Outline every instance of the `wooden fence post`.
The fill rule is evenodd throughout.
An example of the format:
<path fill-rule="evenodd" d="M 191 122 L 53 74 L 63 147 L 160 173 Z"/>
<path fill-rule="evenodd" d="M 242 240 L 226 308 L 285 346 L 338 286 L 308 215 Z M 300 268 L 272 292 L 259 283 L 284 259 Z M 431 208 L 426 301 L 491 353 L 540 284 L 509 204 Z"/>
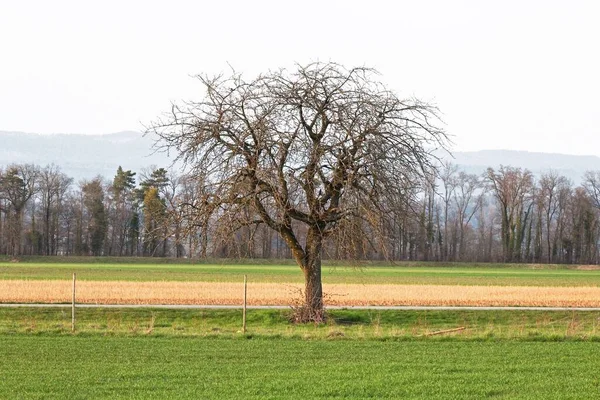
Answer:
<path fill-rule="evenodd" d="M 75 310 L 76 290 L 76 273 L 73 273 L 72 292 L 72 332 L 75 332 L 75 323 L 76 319 L 75 314 Z"/>
<path fill-rule="evenodd" d="M 244 289 L 243 308 L 243 322 L 242 331 L 245 335 L 246 331 L 246 318 L 247 298 L 247 275 L 244 275 Z"/>

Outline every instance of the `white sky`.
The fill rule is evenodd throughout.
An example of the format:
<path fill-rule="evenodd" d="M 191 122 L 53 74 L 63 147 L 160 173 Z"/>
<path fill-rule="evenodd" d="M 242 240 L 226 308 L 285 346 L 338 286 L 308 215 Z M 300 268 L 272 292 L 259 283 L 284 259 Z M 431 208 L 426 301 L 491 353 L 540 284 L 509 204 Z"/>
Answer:
<path fill-rule="evenodd" d="M 228 71 L 227 63 L 247 74 L 318 60 L 340 62 L 349 67 L 361 65 L 376 67 L 382 74 L 381 79 L 401 96 L 414 96 L 436 103 L 443 113 L 447 132 L 453 136 L 455 150 L 506 149 L 600 155 L 600 1 L 499 1 L 328 1 L 324 0 L 268 1 L 52 1 L 0 0 L 0 130 L 46 133 L 110 133 L 125 130 L 137 130 L 169 108 L 171 101 L 199 98 L 201 87 L 190 75 Z"/>

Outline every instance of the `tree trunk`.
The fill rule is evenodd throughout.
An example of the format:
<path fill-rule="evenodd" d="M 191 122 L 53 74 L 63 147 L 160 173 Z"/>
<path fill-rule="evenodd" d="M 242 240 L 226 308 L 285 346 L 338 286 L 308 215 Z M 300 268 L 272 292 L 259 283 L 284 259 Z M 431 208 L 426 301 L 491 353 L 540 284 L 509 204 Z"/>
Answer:
<path fill-rule="evenodd" d="M 14 257 L 18 257 L 16 256 L 22 255 L 22 211 L 19 209 L 15 210 L 11 236 L 11 245 L 12 249 L 11 254 Z"/>
<path fill-rule="evenodd" d="M 321 278 L 321 261 L 320 256 L 311 263 L 304 266 L 305 282 L 305 290 L 304 319 L 308 322 L 321 322 L 324 320 L 323 299 L 323 294 Z"/>
<path fill-rule="evenodd" d="M 308 232 L 304 254 L 301 260 L 301 267 L 305 277 L 304 303 L 296 317 L 297 322 L 314 322 L 319 323 L 325 320 L 323 305 L 323 295 L 321 275 L 321 262 L 323 237 L 318 228 L 311 227 Z"/>

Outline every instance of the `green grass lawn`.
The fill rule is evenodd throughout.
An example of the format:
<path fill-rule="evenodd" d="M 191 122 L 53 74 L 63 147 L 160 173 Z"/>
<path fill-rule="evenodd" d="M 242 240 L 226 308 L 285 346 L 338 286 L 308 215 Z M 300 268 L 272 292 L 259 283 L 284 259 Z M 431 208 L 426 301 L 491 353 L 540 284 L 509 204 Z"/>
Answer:
<path fill-rule="evenodd" d="M 318 340 L 446 340 L 450 339 L 471 340 L 600 341 L 600 312 L 564 311 L 557 312 L 547 311 L 457 310 L 411 311 L 383 310 L 330 310 L 327 323 L 319 325 L 290 323 L 291 310 L 252 310 L 247 313 L 247 336 L 258 338 L 276 338 Z M 208 337 L 237 338 L 241 336 L 242 314 L 240 310 L 95 308 L 78 308 L 75 336 L 138 336 L 161 337 Z M 0 308 L 0 335 L 26 335 L 57 336 L 72 335 L 70 308 L 50 308 L 21 307 L 17 308 Z M 435 335 L 430 334 L 458 328 L 465 328 L 459 331 Z"/>
<path fill-rule="evenodd" d="M 248 263 L 235 262 L 206 264 L 180 263 L 171 263 L 178 260 L 163 260 L 160 264 L 148 259 L 82 258 L 73 258 L 70 263 L 66 257 L 56 259 L 36 257 L 15 263 L 5 259 L 0 261 L 0 279 L 70 279 L 72 273 L 77 272 L 79 280 L 172 281 L 241 281 L 244 274 L 248 275 L 249 280 L 256 282 L 303 282 L 303 276 L 298 267 L 290 263 L 280 265 L 252 260 Z M 324 283 L 389 284 L 491 285 L 512 286 L 600 286 L 600 270 L 588 271 L 569 269 L 564 266 L 549 265 L 542 268 L 538 266 L 497 264 L 462 264 L 404 263 L 393 266 L 376 263 L 367 266 L 329 265 L 325 264 L 323 268 L 323 279 Z"/>
<path fill-rule="evenodd" d="M 186 399 L 313 399 L 317 398 L 360 399 L 421 399 L 442 398 L 465 399 L 499 398 L 542 399 L 591 399 L 600 397 L 600 379 L 598 375 L 599 345 L 588 342 L 540 342 L 372 341 L 279 340 L 275 339 L 173 338 L 77 336 L 45 337 L 22 335 L 9 336 L 0 335 L 0 399 Z"/>

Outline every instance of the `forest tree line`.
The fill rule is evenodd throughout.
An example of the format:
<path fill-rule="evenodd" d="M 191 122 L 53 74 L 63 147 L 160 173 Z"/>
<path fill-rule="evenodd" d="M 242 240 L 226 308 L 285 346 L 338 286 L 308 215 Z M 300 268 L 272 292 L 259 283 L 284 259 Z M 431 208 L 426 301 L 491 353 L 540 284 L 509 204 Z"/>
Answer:
<path fill-rule="evenodd" d="M 419 186 L 406 187 L 404 196 L 388 208 L 385 218 L 377 223 L 377 228 L 358 217 L 341 221 L 338 232 L 327 239 L 323 249 L 325 259 L 458 261 L 598 264 L 600 260 L 600 171 L 586 171 L 580 186 L 551 170 L 535 177 L 529 170 L 507 166 L 491 168 L 481 175 L 467 173 L 447 162 L 425 177 Z M 76 182 L 55 165 L 14 164 L 0 168 L 0 254 L 16 257 L 23 255 L 72 255 L 213 258 L 291 258 L 290 250 L 276 233 L 259 223 L 239 224 L 216 208 L 209 213 L 197 211 L 208 205 L 211 194 L 206 189 L 201 173 L 185 174 L 162 168 L 152 168 L 138 173 L 119 167 L 111 181 L 102 177 Z M 302 227 L 297 225 L 299 238 L 303 236 Z M 248 214 L 244 220 L 254 221 Z"/>

